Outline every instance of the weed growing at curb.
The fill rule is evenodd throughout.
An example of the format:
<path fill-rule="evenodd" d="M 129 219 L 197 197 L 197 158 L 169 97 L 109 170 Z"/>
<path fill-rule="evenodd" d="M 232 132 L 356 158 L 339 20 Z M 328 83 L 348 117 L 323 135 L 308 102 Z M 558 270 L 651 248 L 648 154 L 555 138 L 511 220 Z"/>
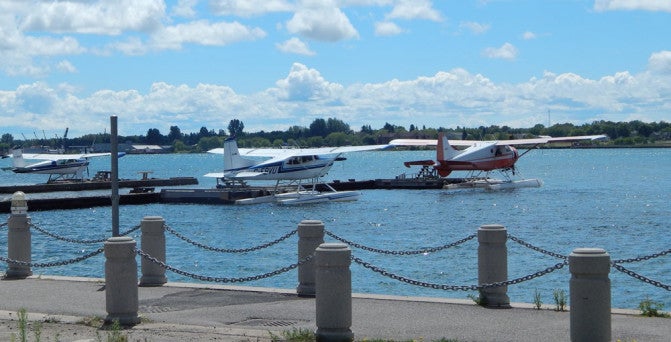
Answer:
<path fill-rule="evenodd" d="M 540 292 L 536 289 L 534 293 L 533 303 L 536 310 L 540 310 L 542 306 L 542 301 L 541 297 Z"/>
<path fill-rule="evenodd" d="M 566 294 L 564 290 L 556 289 L 553 291 L 553 295 L 555 303 L 555 311 L 561 311 L 561 312 L 565 311 L 566 303 Z"/>
<path fill-rule="evenodd" d="M 291 342 L 308 342 L 317 340 L 314 334 L 311 330 L 304 328 L 293 328 L 290 330 L 281 332 L 280 336 L 276 335 L 269 331 L 271 341 L 276 342 L 284 341 Z"/>
<path fill-rule="evenodd" d="M 23 342 L 27 342 L 28 334 L 28 316 L 26 311 L 23 307 L 17 312 L 18 318 L 18 328 L 19 332 L 18 341 Z M 33 332 L 35 336 L 35 341 L 39 342 L 41 337 L 41 323 L 35 324 Z M 16 336 L 13 332 L 10 337 L 12 342 L 17 341 Z"/>
<path fill-rule="evenodd" d="M 671 315 L 662 311 L 664 305 L 660 302 L 656 302 L 647 297 L 646 299 L 640 302 L 638 307 L 641 312 L 641 315 L 648 317 L 657 317 L 670 318 Z"/>
<path fill-rule="evenodd" d="M 468 293 L 467 297 L 475 302 L 475 304 L 481 306 L 485 306 L 487 305 L 486 300 L 487 299 L 479 295 L 469 294 Z"/>

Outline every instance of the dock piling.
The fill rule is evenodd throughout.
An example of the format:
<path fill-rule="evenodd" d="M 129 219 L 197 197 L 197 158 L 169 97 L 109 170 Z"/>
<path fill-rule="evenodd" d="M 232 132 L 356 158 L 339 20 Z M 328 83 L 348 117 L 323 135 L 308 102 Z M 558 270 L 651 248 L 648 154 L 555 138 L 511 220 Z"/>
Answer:
<path fill-rule="evenodd" d="M 611 341 L 611 293 L 610 280 L 608 276 L 610 269 L 610 256 L 606 251 L 600 248 L 576 248 L 569 256 L 569 269 L 571 274 L 570 285 L 570 327 L 571 341 L 575 342 L 584 341 Z"/>
<path fill-rule="evenodd" d="M 18 261 L 23 263 L 8 262 L 8 268 L 4 278 L 9 279 L 23 279 L 33 274 L 29 264 L 23 264 L 31 262 L 31 245 L 32 241 L 30 229 L 30 218 L 27 212 L 28 208 L 25 194 L 20 191 L 13 193 L 11 201 L 11 214 L 8 220 L 8 259 Z"/>
<path fill-rule="evenodd" d="M 105 283 L 106 309 L 108 314 L 105 320 L 108 324 L 117 321 L 122 325 L 133 325 L 139 323 L 138 308 L 139 310 L 139 302 L 136 254 L 136 243 L 132 238 L 123 236 L 121 237 L 111 237 L 104 244 L 104 253 L 106 258 L 105 265 Z"/>
<path fill-rule="evenodd" d="M 166 264 L 166 257 L 165 220 L 159 216 L 145 216 L 141 222 L 141 247 L 142 251 L 163 263 Z M 165 275 L 165 268 L 160 265 L 145 258 L 141 258 L 141 271 L 142 275 L 140 281 L 140 286 L 160 286 L 166 283 L 167 279 Z"/>
<path fill-rule="evenodd" d="M 299 284 L 297 287 L 297 295 L 300 297 L 314 297 L 316 292 L 315 287 L 315 268 L 314 255 L 316 250 L 324 241 L 324 225 L 322 221 L 316 220 L 302 220 L 298 226 L 298 234 L 299 238 L 298 245 L 298 260 L 299 262 L 311 256 L 314 257 L 298 266 L 298 278 Z"/>
<path fill-rule="evenodd" d="M 482 225 L 478 230 L 478 281 L 479 285 L 490 284 L 507 281 L 508 273 L 506 239 L 507 241 L 507 231 L 505 227 L 501 225 L 491 224 L 493 225 Z M 507 286 L 494 287 L 484 288 L 480 290 L 480 300 L 483 306 L 493 308 L 510 308 L 510 300 L 507 294 Z"/>
<path fill-rule="evenodd" d="M 351 330 L 352 320 L 351 272 L 349 267 L 351 263 L 351 250 L 347 245 L 340 243 L 323 243 L 315 250 L 316 268 L 316 300 L 316 321 L 317 329 L 315 333 L 317 341 L 340 342 L 353 341 L 354 336 Z"/>

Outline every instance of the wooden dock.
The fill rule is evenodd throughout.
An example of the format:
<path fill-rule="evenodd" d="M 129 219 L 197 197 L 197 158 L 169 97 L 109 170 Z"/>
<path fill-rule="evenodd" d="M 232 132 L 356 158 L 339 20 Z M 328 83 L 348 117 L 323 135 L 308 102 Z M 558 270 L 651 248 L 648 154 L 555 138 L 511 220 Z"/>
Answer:
<path fill-rule="evenodd" d="M 124 194 L 120 195 L 119 205 L 125 205 L 159 203 L 186 203 L 209 204 L 234 204 L 236 200 L 272 195 L 273 187 L 251 187 L 200 189 L 189 189 L 183 188 L 163 189 L 159 192 L 152 191 Z M 382 189 L 392 190 L 397 189 L 442 189 L 445 185 L 463 182 L 465 180 L 458 178 L 441 179 L 437 178 L 420 179 L 416 178 L 389 179 L 334 181 L 328 184 L 338 191 Z M 111 205 L 111 199 L 109 194 L 105 195 L 74 197 L 44 198 L 28 199 L 29 211 L 40 210 L 72 209 Z M 197 180 L 190 178 L 171 178 L 169 182 L 159 182 L 153 183 L 141 180 L 125 183 L 125 187 L 146 188 L 152 184 L 156 186 L 175 185 L 179 182 L 189 182 L 193 179 L 196 183 L 187 184 L 197 184 Z M 11 204 L 9 199 L 0 202 L 0 213 L 9 213 Z M 79 184 L 81 186 L 58 191 L 95 190 L 87 187 L 89 185 Z M 328 188 L 323 184 L 317 186 L 317 190 L 324 191 Z M 18 188 L 13 191 L 23 191 L 29 193 L 23 188 Z M 100 187 L 94 189 L 106 189 L 110 187 Z M 43 183 L 42 187 L 48 185 Z M 56 184 L 47 184 L 51 186 Z"/>
<path fill-rule="evenodd" d="M 41 184 L 23 185 L 16 185 L 0 186 L 0 194 L 11 194 L 18 191 L 26 193 L 37 193 L 67 191 L 79 191 L 102 190 L 111 189 L 111 181 L 107 180 L 97 180 L 92 180 L 66 181 Z M 119 188 L 143 188 L 167 186 L 175 186 L 194 185 L 198 184 L 198 180 L 193 177 L 177 177 L 173 178 L 146 178 L 134 180 L 128 179 L 123 179 L 119 180 Z"/>

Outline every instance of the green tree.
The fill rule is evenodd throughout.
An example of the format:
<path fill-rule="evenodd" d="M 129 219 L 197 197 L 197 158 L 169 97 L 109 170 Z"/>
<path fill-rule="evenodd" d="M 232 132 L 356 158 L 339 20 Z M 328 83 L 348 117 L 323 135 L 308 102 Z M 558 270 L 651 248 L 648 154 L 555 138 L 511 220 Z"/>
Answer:
<path fill-rule="evenodd" d="M 211 149 L 218 148 L 223 146 L 223 141 L 218 137 L 214 136 L 212 137 L 204 137 L 200 138 L 197 144 L 198 148 L 198 150 L 202 152 L 207 151 Z"/>
<path fill-rule="evenodd" d="M 324 137 L 328 134 L 326 121 L 324 119 L 320 118 L 315 120 L 310 124 L 309 128 L 309 132 L 310 136 L 315 136 Z"/>
<path fill-rule="evenodd" d="M 350 126 L 341 120 L 333 118 L 329 118 L 326 122 L 326 131 L 327 135 L 331 133 L 338 132 L 348 133 L 351 131 Z"/>
<path fill-rule="evenodd" d="M 244 123 L 241 121 L 237 119 L 233 119 L 229 122 L 228 129 L 230 136 L 234 137 L 238 137 L 242 136 L 244 128 Z"/>
<path fill-rule="evenodd" d="M 181 131 L 178 126 L 171 126 L 170 129 L 170 131 L 168 135 L 168 141 L 173 143 L 178 140 L 180 140 L 182 139 L 182 135 Z"/>
<path fill-rule="evenodd" d="M 7 133 L 4 133 L 0 139 L 0 143 L 4 143 L 9 145 L 13 144 L 14 140 L 13 136 L 11 134 Z"/>
<path fill-rule="evenodd" d="M 350 141 L 349 137 L 350 136 L 345 133 L 341 132 L 333 132 L 328 135 L 324 140 L 324 144 L 328 146 L 340 146 L 351 145 Z"/>
<path fill-rule="evenodd" d="M 175 140 L 173 143 L 173 149 L 175 153 L 183 153 L 190 152 L 192 151 L 191 147 L 185 144 L 180 140 Z"/>
<path fill-rule="evenodd" d="M 147 133 L 146 138 L 146 143 L 149 144 L 154 144 L 159 145 L 163 144 L 164 138 L 164 137 L 157 128 L 150 128 Z"/>

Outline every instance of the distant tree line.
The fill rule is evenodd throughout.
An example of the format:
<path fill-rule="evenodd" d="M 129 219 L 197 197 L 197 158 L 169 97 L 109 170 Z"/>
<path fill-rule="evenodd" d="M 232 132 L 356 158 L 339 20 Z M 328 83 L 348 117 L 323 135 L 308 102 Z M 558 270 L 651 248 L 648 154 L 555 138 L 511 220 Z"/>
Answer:
<path fill-rule="evenodd" d="M 359 131 L 352 130 L 349 124 L 335 118 L 317 118 L 307 127 L 295 125 L 284 131 L 274 131 L 244 132 L 244 122 L 237 119 L 230 120 L 227 130 L 222 129 L 214 130 L 202 126 L 198 132 L 183 133 L 178 126 L 171 126 L 166 136 L 156 128 L 149 129 L 145 135 L 120 136 L 118 141 L 136 144 L 167 145 L 172 146 L 175 152 L 201 152 L 222 146 L 224 139 L 232 136 L 237 138 L 240 147 L 275 147 L 290 146 L 309 147 L 384 144 L 395 138 L 407 138 L 430 139 L 436 138 L 439 132 L 445 132 L 450 139 L 491 140 L 516 139 L 545 135 L 550 136 L 571 136 L 601 134 L 609 135 L 610 140 L 604 144 L 619 146 L 624 145 L 653 145 L 671 141 L 671 124 L 663 121 L 648 123 L 636 120 L 628 122 L 596 121 L 589 124 L 575 125 L 570 123 L 556 124 L 549 127 L 539 124 L 529 128 L 514 128 L 494 125 L 490 126 L 445 128 L 446 127 L 430 128 L 411 125 L 407 128 L 389 123 L 378 129 L 374 129 L 369 125 L 362 126 Z M 0 138 L 0 151 L 7 151 L 14 146 L 49 146 L 58 147 L 65 144 L 62 138 L 16 140 L 11 134 L 5 133 Z M 110 143 L 110 134 L 87 134 L 80 137 L 68 138 L 67 146 L 90 146 L 96 143 Z"/>

